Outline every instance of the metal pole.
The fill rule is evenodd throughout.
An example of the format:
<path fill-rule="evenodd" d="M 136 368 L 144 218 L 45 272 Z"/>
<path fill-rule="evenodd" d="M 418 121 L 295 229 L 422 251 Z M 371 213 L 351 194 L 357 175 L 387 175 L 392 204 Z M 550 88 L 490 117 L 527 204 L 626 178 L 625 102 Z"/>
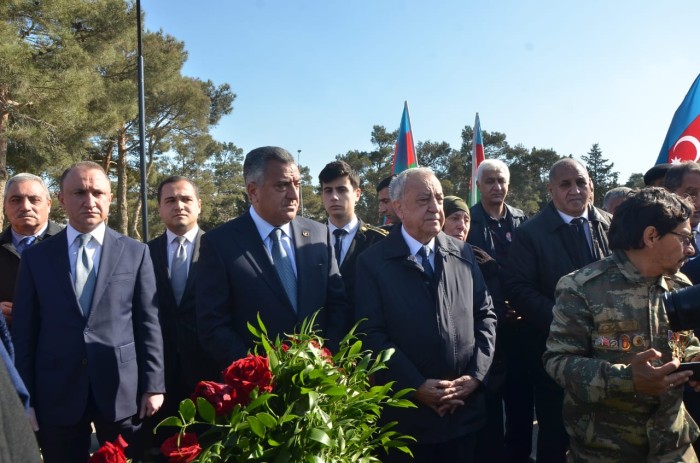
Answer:
<path fill-rule="evenodd" d="M 142 20 L 140 0 L 136 0 L 137 25 L 138 29 L 137 33 L 138 51 L 138 85 L 139 119 L 139 143 L 140 165 L 141 183 L 140 181 L 142 210 L 141 212 L 142 226 L 142 240 L 146 243 L 149 239 L 148 221 L 146 163 L 145 148 L 145 106 L 144 83 L 144 65 L 142 49 Z"/>
<path fill-rule="evenodd" d="M 303 182 L 303 177 L 301 177 L 301 170 L 300 157 L 301 149 L 297 149 L 298 154 L 297 163 L 300 170 L 300 185 L 299 194 L 301 210 L 301 217 L 305 217 L 304 211 L 303 196 L 302 192 Z"/>

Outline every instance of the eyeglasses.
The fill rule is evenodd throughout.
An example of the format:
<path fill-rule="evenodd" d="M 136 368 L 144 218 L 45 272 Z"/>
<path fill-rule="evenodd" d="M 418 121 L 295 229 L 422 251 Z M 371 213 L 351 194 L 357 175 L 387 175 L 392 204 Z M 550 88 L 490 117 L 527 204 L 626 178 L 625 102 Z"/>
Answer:
<path fill-rule="evenodd" d="M 669 233 L 677 236 L 681 238 L 682 238 L 681 241 L 684 246 L 692 246 L 695 241 L 695 232 L 689 233 L 691 234 L 680 233 L 672 231 L 669 232 Z"/>

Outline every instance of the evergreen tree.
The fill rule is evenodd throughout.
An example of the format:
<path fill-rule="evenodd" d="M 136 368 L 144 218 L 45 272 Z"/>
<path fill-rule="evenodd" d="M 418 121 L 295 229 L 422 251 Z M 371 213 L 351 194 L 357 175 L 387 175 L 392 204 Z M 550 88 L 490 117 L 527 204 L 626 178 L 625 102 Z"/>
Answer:
<path fill-rule="evenodd" d="M 596 207 L 602 207 L 602 201 L 606 192 L 611 189 L 619 186 L 618 179 L 619 173 L 613 170 L 614 164 L 603 157 L 602 151 L 597 143 L 594 143 L 587 154 L 581 157 L 587 168 L 595 190 L 595 198 L 594 203 Z"/>

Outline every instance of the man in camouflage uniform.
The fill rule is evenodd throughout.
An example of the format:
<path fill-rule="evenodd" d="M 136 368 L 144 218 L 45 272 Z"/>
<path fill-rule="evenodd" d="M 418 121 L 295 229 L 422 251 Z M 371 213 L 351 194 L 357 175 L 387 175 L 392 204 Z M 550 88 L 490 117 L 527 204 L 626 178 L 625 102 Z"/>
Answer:
<path fill-rule="evenodd" d="M 694 208 L 687 201 L 660 188 L 647 188 L 628 199 L 617 210 L 610 227 L 609 240 L 613 255 L 562 278 L 557 286 L 553 320 L 544 358 L 546 371 L 565 389 L 563 417 L 570 440 L 569 462 L 698 462 L 691 444 L 699 434 L 698 428 L 683 406 L 683 384 L 689 380 L 690 372 L 678 372 L 679 359 L 674 358 L 669 340 L 688 335 L 684 357 L 690 359 L 700 352 L 700 344 L 691 332 L 672 333 L 661 300 L 663 292 L 690 285 L 688 279 L 678 271 L 687 258 L 693 254 L 689 220 Z"/>

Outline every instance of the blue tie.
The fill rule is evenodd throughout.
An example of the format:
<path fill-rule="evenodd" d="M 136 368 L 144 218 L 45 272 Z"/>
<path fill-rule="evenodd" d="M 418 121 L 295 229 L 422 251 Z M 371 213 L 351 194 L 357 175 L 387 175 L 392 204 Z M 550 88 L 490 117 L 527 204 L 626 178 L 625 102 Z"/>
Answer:
<path fill-rule="evenodd" d="M 24 251 L 26 249 L 32 245 L 35 242 L 36 238 L 35 236 L 29 236 L 25 237 L 20 241 L 16 247 L 17 252 L 21 255 Z"/>
<path fill-rule="evenodd" d="M 96 274 L 92 261 L 87 254 L 86 247 L 92 237 L 90 234 L 83 234 L 78 236 L 80 243 L 77 255 L 75 269 L 75 288 L 81 308 L 86 318 L 87 318 L 90 312 L 92 300 L 96 282 Z"/>
<path fill-rule="evenodd" d="M 432 281 L 434 277 L 434 271 L 429 259 L 430 249 L 428 246 L 422 246 L 418 252 L 418 254 L 421 258 L 421 263 L 424 272 L 427 278 Z"/>
<path fill-rule="evenodd" d="M 295 312 L 297 312 L 297 286 L 296 277 L 292 265 L 291 259 L 285 251 L 282 245 L 281 240 L 282 229 L 275 227 L 269 235 L 272 241 L 271 254 L 274 266 L 281 281 L 287 295 Z"/>
<path fill-rule="evenodd" d="M 173 293 L 177 303 L 179 305 L 182 299 L 187 282 L 188 271 L 187 266 L 187 253 L 184 244 L 187 239 L 183 236 L 178 236 L 172 241 L 177 242 L 177 248 L 176 252 L 173 256 L 170 274 Z"/>

